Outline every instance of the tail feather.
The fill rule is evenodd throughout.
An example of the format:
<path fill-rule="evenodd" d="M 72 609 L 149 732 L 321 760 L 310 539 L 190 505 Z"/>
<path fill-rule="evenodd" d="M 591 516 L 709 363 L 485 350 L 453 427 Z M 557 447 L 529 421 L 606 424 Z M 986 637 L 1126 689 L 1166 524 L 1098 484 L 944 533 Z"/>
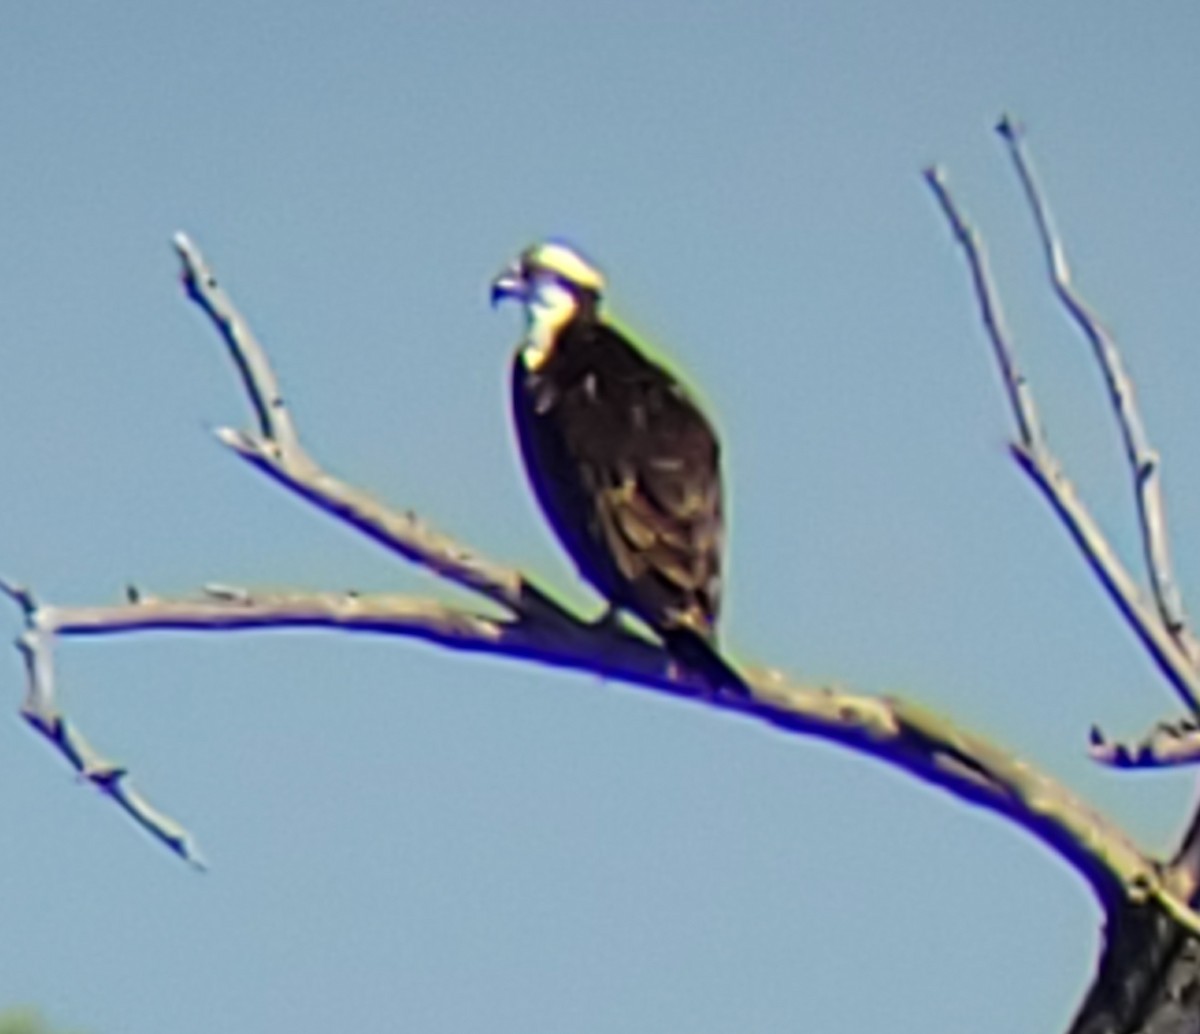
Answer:
<path fill-rule="evenodd" d="M 668 630 L 662 630 L 661 634 L 668 652 L 672 658 L 688 669 L 700 675 L 714 692 L 724 691 L 743 697 L 752 697 L 751 690 L 744 679 L 720 653 L 715 644 L 693 629 L 684 627 Z"/>

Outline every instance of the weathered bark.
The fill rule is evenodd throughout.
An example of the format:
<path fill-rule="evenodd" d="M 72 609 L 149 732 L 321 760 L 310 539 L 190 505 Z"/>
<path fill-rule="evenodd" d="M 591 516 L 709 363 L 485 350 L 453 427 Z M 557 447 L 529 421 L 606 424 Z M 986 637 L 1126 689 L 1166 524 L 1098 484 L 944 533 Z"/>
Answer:
<path fill-rule="evenodd" d="M 1109 914 L 1106 945 L 1100 959 L 1097 977 L 1070 1029 L 1068 1034 L 1200 1034 L 1200 940 L 1181 929 L 1177 923 L 1155 906 L 1123 906 L 1115 909 Z"/>

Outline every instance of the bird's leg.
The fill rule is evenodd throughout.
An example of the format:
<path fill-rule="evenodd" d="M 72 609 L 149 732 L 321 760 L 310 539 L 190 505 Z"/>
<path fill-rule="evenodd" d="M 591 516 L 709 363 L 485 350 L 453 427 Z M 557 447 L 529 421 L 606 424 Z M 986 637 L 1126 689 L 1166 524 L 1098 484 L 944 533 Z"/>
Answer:
<path fill-rule="evenodd" d="M 592 628 L 602 634 L 610 634 L 616 636 L 632 634 L 626 614 L 618 605 L 608 603 L 605 610 L 592 622 Z M 679 683 L 688 681 L 693 675 L 692 668 L 668 654 L 665 670 L 666 676 L 671 682 Z"/>

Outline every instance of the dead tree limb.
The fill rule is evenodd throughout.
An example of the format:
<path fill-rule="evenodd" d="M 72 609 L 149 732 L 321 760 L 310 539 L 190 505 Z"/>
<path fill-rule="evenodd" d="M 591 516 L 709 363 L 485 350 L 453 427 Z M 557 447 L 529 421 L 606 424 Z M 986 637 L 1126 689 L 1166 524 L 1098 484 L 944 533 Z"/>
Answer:
<path fill-rule="evenodd" d="M 1182 721 L 1161 723 L 1135 748 L 1108 741 L 1095 726 L 1091 734 L 1091 757 L 1117 768 L 1158 767 L 1193 762 L 1199 757 L 1200 656 L 1172 570 L 1158 456 L 1151 446 L 1136 401 L 1134 386 L 1114 339 L 1073 284 L 1062 242 L 1017 124 L 1007 115 L 997 124 L 1033 217 L 1054 293 L 1089 343 L 1102 373 L 1131 473 L 1150 599 L 1116 555 L 1047 446 L 1029 384 L 1017 363 L 1014 344 L 1005 326 L 980 237 L 959 208 L 940 169 L 927 169 L 925 177 L 965 254 L 979 308 L 1010 400 L 1017 436 L 1012 448 L 1015 460 L 1045 496 L 1105 590 L 1189 712 Z M 1160 899 L 1161 910 L 1130 900 L 1111 899 L 1106 910 L 1106 940 L 1095 980 L 1072 1025 L 1071 1034 L 1197 1034 L 1200 1030 L 1200 940 L 1190 918 L 1200 897 L 1200 810 L 1193 817 L 1174 859 L 1160 868 L 1161 879 L 1171 890 L 1170 901 Z M 1188 903 L 1185 915 L 1173 909 L 1180 902 Z"/>
<path fill-rule="evenodd" d="M 983 241 L 959 208 L 950 191 L 944 171 L 932 166 L 924 174 L 968 262 L 982 318 L 1005 383 L 1017 430 L 1017 439 L 1011 446 L 1016 461 L 1047 498 L 1101 584 L 1191 713 L 1200 713 L 1200 677 L 1179 637 L 1185 626 L 1180 618 L 1168 627 L 1147 603 L 1136 581 L 1118 557 L 1052 453 L 1045 438 L 1031 387 L 1017 360 L 1014 344 L 1005 326 L 998 297 L 992 282 Z M 1143 521 L 1148 553 L 1166 564 L 1165 532 L 1160 501 L 1149 505 L 1157 517 L 1152 521 Z M 1123 392 L 1123 412 L 1134 412 L 1131 389 Z M 1163 566 L 1159 576 L 1164 584 L 1173 584 L 1167 566 Z M 1145 477 L 1140 476 L 1138 499 L 1146 498 Z M 1061 254 L 1059 244 L 1051 237 L 1054 254 Z M 1115 345 L 1109 343 L 1109 350 L 1115 355 Z"/>
<path fill-rule="evenodd" d="M 1194 670 L 1200 651 L 1188 625 L 1181 596 L 1171 562 L 1158 452 L 1152 448 L 1137 404 L 1135 388 L 1113 337 L 1073 283 L 1065 250 L 1024 144 L 1022 128 L 1007 115 L 998 122 L 997 131 L 1005 141 L 1033 215 L 1044 252 L 1052 288 L 1069 315 L 1091 345 L 1106 386 L 1121 435 L 1130 469 L 1148 579 L 1163 628 L 1173 637 Z M 1198 706 L 1194 697 L 1185 697 L 1184 702 L 1194 714 Z"/>

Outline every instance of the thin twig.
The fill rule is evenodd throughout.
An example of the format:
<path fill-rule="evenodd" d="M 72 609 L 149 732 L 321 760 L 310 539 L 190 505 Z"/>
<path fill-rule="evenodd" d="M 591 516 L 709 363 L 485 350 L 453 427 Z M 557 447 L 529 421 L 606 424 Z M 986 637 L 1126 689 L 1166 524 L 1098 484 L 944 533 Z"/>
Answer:
<path fill-rule="evenodd" d="M 1001 119 L 996 129 L 1006 144 L 1033 215 L 1046 260 L 1048 276 L 1057 297 L 1090 344 L 1102 374 L 1117 419 L 1131 472 L 1147 573 L 1161 620 L 1193 667 L 1200 658 L 1200 649 L 1188 626 L 1181 594 L 1173 574 L 1161 481 L 1161 463 L 1157 451 L 1152 448 L 1137 402 L 1135 386 L 1127 371 L 1113 336 L 1074 286 L 1062 241 L 1056 228 L 1050 206 L 1038 182 L 1031 159 L 1024 144 L 1024 130 L 1007 115 Z M 1185 699 L 1195 714 L 1197 701 Z"/>
<path fill-rule="evenodd" d="M 1195 700 L 1200 700 L 1200 677 L 1176 641 L 1163 626 L 1156 614 L 1145 602 L 1137 585 L 1108 542 L 1099 526 L 1051 456 L 1043 451 L 1040 459 L 1014 445 L 1012 452 L 1019 465 L 1043 493 L 1110 598 L 1169 683 L 1192 711 Z"/>
<path fill-rule="evenodd" d="M 64 757 L 81 778 L 111 799 L 148 833 L 196 869 L 205 870 L 206 863 L 194 840 L 186 830 L 150 804 L 132 785 L 124 768 L 107 759 L 93 748 L 74 725 L 58 710 L 55 698 L 53 647 L 58 631 L 54 609 L 41 606 L 28 590 L 0 582 L 0 589 L 21 606 L 25 619 L 25 629 L 16 643 L 25 663 L 27 687 L 21 710 L 22 717 Z"/>
<path fill-rule="evenodd" d="M 184 233 L 177 233 L 172 241 L 182 264 L 182 280 L 188 295 L 209 317 L 219 331 L 240 376 L 243 388 L 253 408 L 261 436 L 273 443 L 283 456 L 294 458 L 300 454 L 299 440 L 276 378 L 265 353 L 246 321 L 232 303 L 194 243 Z"/>
<path fill-rule="evenodd" d="M 220 285 L 197 245 L 181 232 L 173 240 L 183 266 L 182 279 L 190 299 L 196 303 L 219 331 L 235 364 L 258 421 L 257 434 L 225 428 L 217 430 L 218 438 L 238 455 L 308 501 L 403 557 L 446 579 L 485 596 L 517 615 L 537 610 L 544 619 L 569 621 L 571 617 L 516 571 L 484 561 L 468 549 L 417 518 L 412 512 L 397 513 L 324 471 L 301 446 L 295 426 L 267 354 L 238 308 Z"/>
<path fill-rule="evenodd" d="M 1191 720 L 1177 723 L 1160 723 L 1137 743 L 1127 744 L 1108 739 L 1098 727 L 1092 729 L 1089 754 L 1094 760 L 1111 767 L 1125 769 L 1153 769 L 1175 767 L 1194 764 L 1200 760 L 1200 729 Z"/>
<path fill-rule="evenodd" d="M 993 289 L 986 249 L 978 233 L 958 209 L 949 188 L 944 170 L 936 166 L 925 169 L 924 176 L 966 257 L 983 323 L 988 334 L 1017 426 L 1019 442 L 1030 451 L 1041 448 L 1044 441 L 1035 402 L 1025 376 L 1020 369 L 1005 323 L 999 297 Z"/>
<path fill-rule="evenodd" d="M 264 439 L 230 429 L 219 429 L 218 438 L 244 460 L 308 502 L 384 546 L 388 550 L 446 580 L 488 598 L 515 615 L 537 610 L 543 618 L 570 621 L 570 615 L 535 587 L 519 571 L 487 560 L 437 529 L 411 511 L 394 511 L 368 494 L 334 477 L 310 461 L 299 465 L 286 462 Z"/>

